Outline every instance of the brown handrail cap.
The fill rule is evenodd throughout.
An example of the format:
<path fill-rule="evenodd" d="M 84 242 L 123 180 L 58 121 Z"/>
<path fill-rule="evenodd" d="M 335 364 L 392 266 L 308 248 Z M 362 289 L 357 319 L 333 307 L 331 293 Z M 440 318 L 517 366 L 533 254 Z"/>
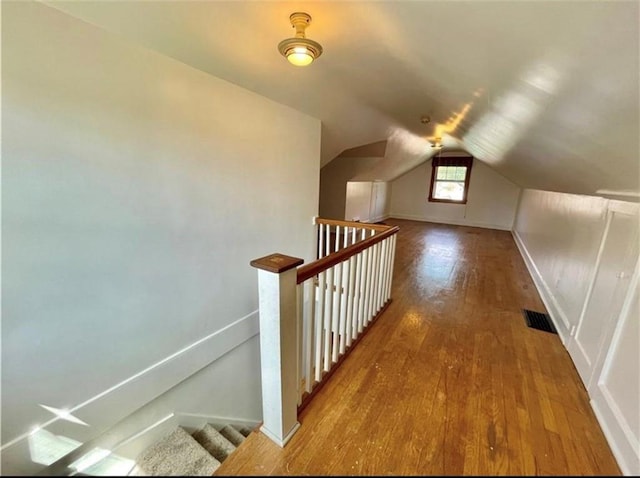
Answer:
<path fill-rule="evenodd" d="M 300 265 L 304 263 L 303 259 L 285 255 L 278 253 L 274 253 L 251 261 L 250 265 L 256 268 L 279 274 Z"/>

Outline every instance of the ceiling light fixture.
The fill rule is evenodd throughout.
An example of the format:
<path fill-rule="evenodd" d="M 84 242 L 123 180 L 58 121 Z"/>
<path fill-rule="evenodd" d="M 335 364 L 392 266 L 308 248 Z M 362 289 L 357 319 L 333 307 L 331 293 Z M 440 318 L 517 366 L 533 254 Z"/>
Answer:
<path fill-rule="evenodd" d="M 292 25 L 296 30 L 295 37 L 286 39 L 282 41 L 278 44 L 278 51 L 292 64 L 296 66 L 304 66 L 308 65 L 321 55 L 323 51 L 322 45 L 312 40 L 305 38 L 305 30 L 309 25 L 311 21 L 311 16 L 303 12 L 295 12 L 290 15 L 290 21 Z"/>

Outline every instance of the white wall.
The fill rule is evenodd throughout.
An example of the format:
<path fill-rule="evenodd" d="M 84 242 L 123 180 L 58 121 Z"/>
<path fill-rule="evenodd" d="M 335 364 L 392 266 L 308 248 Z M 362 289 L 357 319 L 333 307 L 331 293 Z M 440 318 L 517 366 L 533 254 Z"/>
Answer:
<path fill-rule="evenodd" d="M 555 193 L 528 189 L 523 191 L 514 228 L 514 235 L 526 251 L 537 270 L 533 275 L 539 289 L 544 291 L 541 295 L 546 299 L 549 312 L 557 319 L 559 332 L 564 341 L 568 337 L 572 327 L 577 326 L 592 275 L 606 221 L 607 199 L 588 196 Z"/>
<path fill-rule="evenodd" d="M 248 265 L 252 259 L 277 251 L 310 260 L 313 254 L 312 216 L 317 215 L 320 150 L 320 121 L 110 34 L 39 3 L 9 2 L 3 4 L 2 27 L 3 210 L 2 427 L 3 459 L 9 443 L 19 448 L 32 427 L 47 423 L 53 416 L 38 404 L 70 409 L 90 426 L 66 424 L 71 437 L 86 440 L 257 334 L 257 272 Z M 215 396 L 218 404 L 205 395 L 198 398 L 237 416 L 255 413 L 261 396 L 239 401 L 231 390 Z M 249 380 L 259 381 L 259 366 L 242 370 Z"/>
<path fill-rule="evenodd" d="M 638 230 L 640 204 L 593 197 L 525 189 L 522 194 L 513 231 L 514 237 L 549 313 L 591 397 L 591 403 L 621 468 L 625 474 L 640 474 L 639 424 L 640 420 L 640 391 L 638 381 L 640 374 L 640 337 L 637 330 L 638 316 L 638 277 L 640 270 L 638 259 Z"/>
<path fill-rule="evenodd" d="M 320 217 L 333 219 L 344 220 L 345 214 L 347 183 L 353 177 L 375 166 L 383 158 L 375 157 L 338 157 L 321 169 L 320 176 L 320 190 L 319 211 Z"/>
<path fill-rule="evenodd" d="M 515 216 L 520 188 L 493 170 L 482 162 L 476 159 L 473 163 L 468 193 L 467 204 L 462 205 L 432 202 L 428 201 L 429 190 L 432 171 L 432 162 L 428 161 L 391 182 L 390 216 L 397 218 L 482 227 L 495 229 L 510 230 Z"/>
<path fill-rule="evenodd" d="M 351 179 L 355 181 L 391 181 L 404 174 L 430 158 L 437 151 L 430 147 L 429 141 L 422 137 L 409 132 L 403 129 L 395 128 L 391 128 L 388 132 L 384 154 L 384 160 L 352 177 Z"/>

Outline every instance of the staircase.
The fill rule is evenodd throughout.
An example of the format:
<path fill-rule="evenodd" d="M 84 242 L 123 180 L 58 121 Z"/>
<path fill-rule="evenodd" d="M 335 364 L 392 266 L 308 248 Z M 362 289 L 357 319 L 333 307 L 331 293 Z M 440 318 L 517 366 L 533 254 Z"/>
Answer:
<path fill-rule="evenodd" d="M 253 430 L 247 427 L 236 426 L 229 424 L 218 429 L 213 424 L 206 424 L 204 427 L 190 434 L 186 429 L 180 426 L 146 449 L 136 457 L 136 465 L 128 476 L 211 476 L 221 464 L 244 440 Z"/>

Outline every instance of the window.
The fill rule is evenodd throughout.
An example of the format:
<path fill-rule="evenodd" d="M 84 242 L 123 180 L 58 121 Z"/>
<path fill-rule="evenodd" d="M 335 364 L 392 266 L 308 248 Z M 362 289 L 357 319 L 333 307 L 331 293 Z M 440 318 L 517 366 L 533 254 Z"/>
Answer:
<path fill-rule="evenodd" d="M 467 195 L 473 158 L 471 157 L 440 157 L 432 159 L 432 173 L 430 190 L 428 200 L 434 202 L 444 202 L 462 204 L 466 204 L 467 200 Z"/>

